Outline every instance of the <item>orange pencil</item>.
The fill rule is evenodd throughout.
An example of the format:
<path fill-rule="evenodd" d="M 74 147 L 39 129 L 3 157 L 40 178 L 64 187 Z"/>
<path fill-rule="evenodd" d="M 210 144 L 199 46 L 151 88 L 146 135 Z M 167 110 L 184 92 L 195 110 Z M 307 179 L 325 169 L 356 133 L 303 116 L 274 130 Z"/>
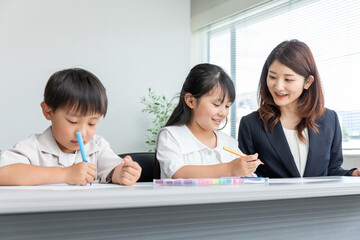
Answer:
<path fill-rule="evenodd" d="M 241 157 L 247 156 L 247 155 L 243 153 L 229 148 L 224 146 L 223 149 L 227 151 L 232 153 Z M 264 164 L 261 160 L 260 163 L 261 165 L 265 165 Z"/>
<path fill-rule="evenodd" d="M 242 157 L 246 156 L 247 155 L 243 153 L 229 148 L 224 146 L 223 149 L 234 154 L 239 156 Z"/>

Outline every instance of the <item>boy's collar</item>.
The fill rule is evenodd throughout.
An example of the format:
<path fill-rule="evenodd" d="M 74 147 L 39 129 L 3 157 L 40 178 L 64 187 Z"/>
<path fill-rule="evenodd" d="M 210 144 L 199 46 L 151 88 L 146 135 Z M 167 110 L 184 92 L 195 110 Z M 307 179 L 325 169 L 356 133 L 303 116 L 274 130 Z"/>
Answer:
<path fill-rule="evenodd" d="M 44 152 L 52 154 L 56 156 L 61 156 L 62 152 L 53 136 L 51 127 L 50 125 L 39 137 L 39 147 L 42 152 Z M 85 146 L 85 151 L 87 155 L 89 155 L 100 150 L 100 149 L 91 139 Z"/>

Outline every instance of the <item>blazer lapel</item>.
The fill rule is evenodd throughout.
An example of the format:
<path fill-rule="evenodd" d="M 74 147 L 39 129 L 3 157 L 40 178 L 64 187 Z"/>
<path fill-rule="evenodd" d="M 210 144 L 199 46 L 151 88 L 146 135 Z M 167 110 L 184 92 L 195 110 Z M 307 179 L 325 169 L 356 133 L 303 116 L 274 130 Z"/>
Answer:
<path fill-rule="evenodd" d="M 266 131 L 266 134 L 273 148 L 287 169 L 291 174 L 294 177 L 300 177 L 300 174 L 297 168 L 293 157 L 287 141 L 283 130 L 280 121 L 275 125 L 273 131 Z"/>
<path fill-rule="evenodd" d="M 314 130 L 309 127 L 308 129 L 309 139 L 309 150 L 308 152 L 306 165 L 304 173 L 304 177 L 311 176 L 316 176 L 316 169 L 319 167 L 317 166 L 316 166 L 318 158 L 316 156 L 316 149 L 320 147 L 321 145 L 320 140 L 320 134 L 317 134 Z"/>

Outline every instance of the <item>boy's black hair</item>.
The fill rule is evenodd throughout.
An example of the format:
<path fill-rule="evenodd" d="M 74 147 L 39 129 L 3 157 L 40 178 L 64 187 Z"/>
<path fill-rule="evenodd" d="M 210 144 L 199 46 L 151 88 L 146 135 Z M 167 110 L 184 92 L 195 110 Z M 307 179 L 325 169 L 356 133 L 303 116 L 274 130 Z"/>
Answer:
<path fill-rule="evenodd" d="M 67 69 L 56 72 L 50 77 L 46 85 L 44 93 L 44 101 L 54 112 L 59 108 L 64 108 L 68 110 L 77 112 L 84 116 L 98 113 L 104 116 L 106 115 L 108 102 L 105 88 L 97 77 L 90 72 L 79 68 L 73 68 L 71 69 Z"/>

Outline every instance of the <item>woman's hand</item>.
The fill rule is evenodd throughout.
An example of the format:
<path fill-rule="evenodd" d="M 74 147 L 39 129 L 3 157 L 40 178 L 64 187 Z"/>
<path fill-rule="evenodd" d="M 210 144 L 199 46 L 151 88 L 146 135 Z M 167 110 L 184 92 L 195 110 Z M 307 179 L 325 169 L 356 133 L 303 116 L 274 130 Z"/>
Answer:
<path fill-rule="evenodd" d="M 360 168 L 355 169 L 352 173 L 352 176 L 360 176 Z"/>

